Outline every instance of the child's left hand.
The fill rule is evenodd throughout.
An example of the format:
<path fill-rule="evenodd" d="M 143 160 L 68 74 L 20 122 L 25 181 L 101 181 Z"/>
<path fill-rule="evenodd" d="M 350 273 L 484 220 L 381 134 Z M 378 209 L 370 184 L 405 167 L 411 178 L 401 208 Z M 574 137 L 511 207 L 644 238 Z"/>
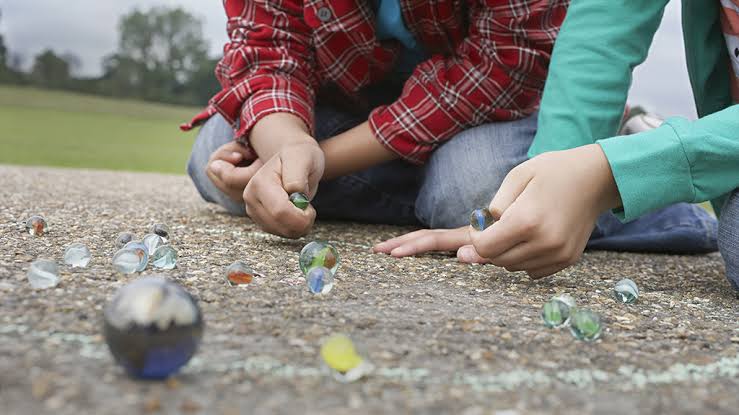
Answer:
<path fill-rule="evenodd" d="M 469 235 L 469 225 L 455 229 L 424 229 L 413 232 L 376 244 L 373 248 L 373 252 L 389 254 L 395 257 L 402 257 L 411 256 L 436 251 L 457 251 L 457 255 L 460 262 L 477 263 L 487 263 L 489 261 L 477 255 L 470 255 L 470 251 L 474 253 Z"/>

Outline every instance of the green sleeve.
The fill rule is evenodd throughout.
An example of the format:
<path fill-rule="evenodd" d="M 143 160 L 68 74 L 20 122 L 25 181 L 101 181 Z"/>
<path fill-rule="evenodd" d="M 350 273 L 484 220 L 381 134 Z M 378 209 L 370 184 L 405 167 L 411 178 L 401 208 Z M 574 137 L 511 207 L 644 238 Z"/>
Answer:
<path fill-rule="evenodd" d="M 721 111 L 692 122 L 682 118 L 671 118 L 657 129 L 633 135 L 609 138 L 598 141 L 609 162 L 623 202 L 623 211 L 615 212 L 624 220 L 632 220 L 647 212 L 678 202 L 689 202 L 696 203 L 719 198 L 739 187 L 739 105 L 735 105 Z"/>
<path fill-rule="evenodd" d="M 654 34 L 662 18 L 664 8 L 668 0 L 572 0 L 566 18 L 556 42 L 543 95 L 538 121 L 538 131 L 529 152 L 531 157 L 544 152 L 578 147 L 616 134 L 623 114 L 633 68 L 645 59 Z"/>

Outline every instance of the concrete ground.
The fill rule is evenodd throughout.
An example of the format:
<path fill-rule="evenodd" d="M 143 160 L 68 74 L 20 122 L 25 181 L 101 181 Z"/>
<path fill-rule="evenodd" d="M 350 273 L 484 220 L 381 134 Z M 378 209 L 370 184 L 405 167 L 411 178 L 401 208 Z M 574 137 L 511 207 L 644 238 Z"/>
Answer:
<path fill-rule="evenodd" d="M 212 414 L 265 413 L 289 414 L 392 413 L 518 414 L 531 413 L 663 413 L 676 414 L 737 413 L 739 394 L 739 301 L 725 279 L 720 256 L 672 256 L 590 252 L 579 265 L 540 282 L 491 266 L 462 266 L 449 254 L 400 259 L 370 253 L 371 244 L 409 230 L 403 228 L 320 222 L 308 237 L 295 241 L 269 236 L 244 219 L 231 217 L 200 201 L 186 177 L 142 174 L 0 166 L 0 413 L 9 414 L 207 413 Z M 101 309 L 117 288 L 141 275 L 119 277 L 110 266 L 116 234 L 129 229 L 141 236 L 152 222 L 169 223 L 180 259 L 176 269 L 162 273 L 180 283 L 199 299 L 207 323 L 202 347 L 184 371 L 165 383 L 130 380 L 114 363 L 101 336 Z M 601 313 L 606 327 L 602 339 L 592 344 L 575 341 L 568 331 L 545 329 L 539 318 L 540 305 L 558 291 L 572 294 L 580 304 Z M 321 339 L 335 331 L 349 334 L 377 367 L 373 375 L 353 384 L 339 384 L 326 373 L 317 354 Z M 343 256 L 337 284 L 327 297 L 313 297 L 306 290 L 297 263 L 299 250 L 310 239 L 329 239 Z M 86 243 L 95 255 L 89 268 L 77 271 L 62 266 L 62 281 L 55 289 L 33 290 L 24 276 L 31 261 L 42 256 L 60 261 L 65 246 L 77 240 Z M 247 261 L 266 276 L 247 287 L 231 287 L 223 279 L 224 268 L 237 258 Z M 635 305 L 617 304 L 609 295 L 615 282 L 627 276 L 637 282 L 643 294 Z M 48 235 L 37 239 L 21 231 L 22 221 L 32 214 L 43 214 L 51 225 Z"/>

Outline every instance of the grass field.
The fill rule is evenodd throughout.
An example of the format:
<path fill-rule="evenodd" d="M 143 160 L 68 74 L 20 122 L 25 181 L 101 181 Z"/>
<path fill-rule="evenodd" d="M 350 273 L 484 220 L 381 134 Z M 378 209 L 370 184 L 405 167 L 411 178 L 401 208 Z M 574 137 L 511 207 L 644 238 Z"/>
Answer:
<path fill-rule="evenodd" d="M 195 133 L 183 134 L 178 128 L 179 124 L 190 119 L 199 109 L 133 101 L 119 100 L 62 92 L 4 86 L 0 86 L 0 163 L 12 164 L 159 172 L 183 174 L 191 146 L 195 137 Z"/>

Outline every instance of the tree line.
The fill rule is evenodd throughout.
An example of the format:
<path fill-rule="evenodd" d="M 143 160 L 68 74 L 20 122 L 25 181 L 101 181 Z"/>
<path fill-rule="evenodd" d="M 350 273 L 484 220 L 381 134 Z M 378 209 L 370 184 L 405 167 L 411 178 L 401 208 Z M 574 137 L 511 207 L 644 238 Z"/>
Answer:
<path fill-rule="evenodd" d="M 102 75 L 98 77 L 75 77 L 74 72 L 82 63 L 74 54 L 59 54 L 52 50 L 45 50 L 34 57 L 30 69 L 24 71 L 18 54 L 13 54 L 0 33 L 0 83 L 23 85 L 116 97 L 138 99 L 175 104 L 202 105 L 220 88 L 213 72 L 217 60 L 209 57 L 207 43 L 203 35 L 203 21 L 181 8 L 155 7 L 145 11 L 136 9 L 121 17 L 118 26 L 118 45 L 116 51 L 104 57 L 102 61 Z"/>

